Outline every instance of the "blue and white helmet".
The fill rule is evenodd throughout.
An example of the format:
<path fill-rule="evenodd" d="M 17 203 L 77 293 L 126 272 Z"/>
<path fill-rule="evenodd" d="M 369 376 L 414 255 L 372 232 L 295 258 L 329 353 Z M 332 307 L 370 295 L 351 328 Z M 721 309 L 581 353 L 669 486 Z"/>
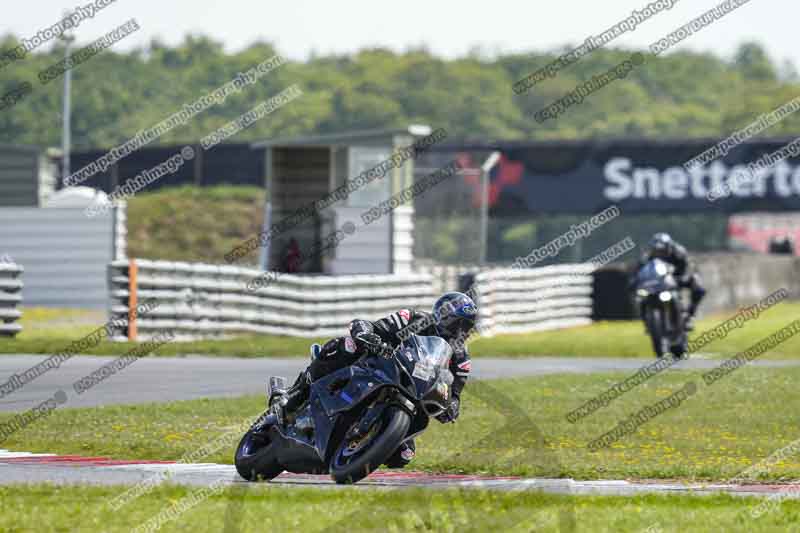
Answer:
<path fill-rule="evenodd" d="M 439 335 L 446 339 L 464 339 L 470 334 L 475 325 L 477 318 L 477 307 L 472 299 L 465 294 L 458 292 L 449 292 L 441 296 L 434 305 L 432 311 L 435 321 L 436 328 Z"/>

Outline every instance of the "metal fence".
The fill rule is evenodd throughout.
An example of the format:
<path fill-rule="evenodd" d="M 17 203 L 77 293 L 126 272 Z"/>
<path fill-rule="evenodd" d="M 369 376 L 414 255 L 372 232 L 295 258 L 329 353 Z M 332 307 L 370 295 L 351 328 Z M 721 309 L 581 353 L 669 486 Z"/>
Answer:
<path fill-rule="evenodd" d="M 353 318 L 377 319 L 405 307 L 430 308 L 435 298 L 431 276 L 422 274 L 396 275 L 312 276 L 269 273 L 241 267 L 139 260 L 112 262 L 109 267 L 110 292 L 112 300 L 110 311 L 112 323 L 121 324 L 111 337 L 116 340 L 138 340 L 150 338 L 159 331 L 171 330 L 177 340 L 224 337 L 239 334 L 271 334 L 313 338 L 341 335 Z M 130 310 L 147 304 L 147 310 L 129 321 Z M 251 281 L 262 276 L 264 282 L 262 287 L 252 290 Z"/>
<path fill-rule="evenodd" d="M 465 288 L 462 284 L 462 276 L 469 275 L 475 275 L 481 271 L 480 265 L 472 264 L 437 264 L 431 261 L 414 261 L 413 272 L 428 274 L 433 277 L 434 292 L 437 294 L 442 294 L 446 292 L 459 291 Z"/>
<path fill-rule="evenodd" d="M 532 268 L 514 269 L 506 267 L 490 267 L 483 270 L 477 265 L 442 265 L 419 261 L 415 266 L 416 271 L 431 274 L 437 295 L 444 292 L 470 290 L 475 297 L 479 308 L 478 328 L 484 336 L 500 333 L 522 333 L 550 329 L 555 329 L 591 323 L 592 309 L 593 266 L 589 264 L 573 264 Z"/>
<path fill-rule="evenodd" d="M 108 263 L 125 255 L 124 208 L 116 208 L 107 214 L 89 218 L 81 208 L 10 208 L 0 208 L 0 253 L 7 253 L 26 268 L 25 304 L 50 307 L 63 307 L 97 309 L 106 309 L 109 301 L 106 273 Z"/>
<path fill-rule="evenodd" d="M 478 328 L 482 335 L 491 335 L 507 333 L 522 333 L 591 324 L 592 316 L 593 264 L 575 264 L 532 268 L 508 269 L 496 269 L 476 274 L 474 288 L 479 311 Z"/>
<path fill-rule="evenodd" d="M 22 303 L 22 292 L 23 286 L 22 275 L 24 271 L 23 267 L 14 263 L 9 263 L 0 261 L 0 337 L 14 337 L 22 330 L 22 326 L 16 322 L 21 316 L 21 311 L 16 307 Z"/>
<path fill-rule="evenodd" d="M 377 319 L 403 308 L 429 309 L 440 292 L 440 281 L 430 274 L 331 276 L 309 276 L 267 273 L 269 281 L 253 291 L 252 280 L 264 276 L 264 272 L 240 267 L 138 260 L 113 262 L 109 267 L 112 300 L 110 321 L 118 328 L 112 337 L 116 340 L 138 340 L 152 338 L 158 331 L 169 330 L 180 340 L 227 337 L 238 334 L 272 334 L 311 338 L 336 336 L 344 333 L 353 318 Z M 560 328 L 591 323 L 592 307 L 592 265 L 567 265 L 525 269 L 493 269 L 476 275 L 473 289 L 480 311 L 478 326 L 482 334 L 517 333 Z M 131 309 L 147 307 L 139 316 L 129 320 Z"/>

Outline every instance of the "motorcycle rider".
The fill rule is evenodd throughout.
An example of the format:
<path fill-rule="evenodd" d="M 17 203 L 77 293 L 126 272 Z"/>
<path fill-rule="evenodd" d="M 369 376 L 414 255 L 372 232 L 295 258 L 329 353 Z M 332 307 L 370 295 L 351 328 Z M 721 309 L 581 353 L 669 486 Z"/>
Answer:
<path fill-rule="evenodd" d="M 284 420 L 305 402 L 309 395 L 311 383 L 335 371 L 350 365 L 367 353 L 384 355 L 389 354 L 395 349 L 411 334 L 442 337 L 454 348 L 449 368 L 454 378 L 449 408 L 436 418 L 442 423 L 453 422 L 458 418 L 460 409 L 460 395 L 470 374 L 471 364 L 465 343 L 475 325 L 477 309 L 472 299 L 463 293 L 451 292 L 441 296 L 434 305 L 431 313 L 405 308 L 374 322 L 358 319 L 351 321 L 349 335 L 332 339 L 322 346 L 312 345 L 312 362 L 300 375 L 291 388 L 286 391 L 282 414 Z M 415 457 L 415 445 L 412 439 L 403 443 L 397 451 L 387 460 L 386 465 L 391 468 L 403 468 Z"/>
<path fill-rule="evenodd" d="M 688 288 L 691 292 L 690 303 L 685 321 L 685 327 L 688 332 L 694 329 L 694 319 L 699 305 L 706 293 L 706 289 L 702 285 L 699 274 L 692 269 L 686 248 L 674 240 L 666 233 L 660 232 L 653 235 L 649 243 L 648 249 L 639 263 L 639 268 L 651 259 L 658 258 L 675 266 L 674 274 L 680 288 Z"/>

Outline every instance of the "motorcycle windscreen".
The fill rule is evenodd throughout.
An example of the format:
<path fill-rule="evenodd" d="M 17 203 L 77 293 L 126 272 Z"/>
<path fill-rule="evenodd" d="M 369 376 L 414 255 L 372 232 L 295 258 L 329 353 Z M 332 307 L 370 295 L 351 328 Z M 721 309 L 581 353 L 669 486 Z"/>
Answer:
<path fill-rule="evenodd" d="M 449 366 L 453 353 L 451 346 L 443 338 L 432 336 L 412 336 L 409 340 L 407 348 L 413 347 L 416 353 L 410 373 L 414 381 L 418 398 L 424 398 L 433 390 L 441 387 L 440 383 L 445 382 L 449 386 L 452 382 L 452 375 L 449 371 Z"/>
<path fill-rule="evenodd" d="M 659 259 L 651 259 L 639 269 L 637 276 L 637 281 L 642 282 L 661 278 L 668 273 L 668 268 L 665 262 Z"/>
<path fill-rule="evenodd" d="M 672 276 L 672 266 L 660 259 L 652 259 L 642 266 L 637 275 L 637 287 L 647 289 L 653 291 L 667 290 L 676 284 Z"/>

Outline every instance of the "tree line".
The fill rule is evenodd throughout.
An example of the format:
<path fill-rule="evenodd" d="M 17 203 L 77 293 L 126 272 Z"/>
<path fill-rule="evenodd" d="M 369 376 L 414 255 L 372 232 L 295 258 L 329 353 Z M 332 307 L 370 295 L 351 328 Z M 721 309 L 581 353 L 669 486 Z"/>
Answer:
<path fill-rule="evenodd" d="M 489 56 L 478 49 L 460 58 L 445 61 L 421 47 L 400 53 L 378 48 L 365 49 L 350 55 L 313 55 L 304 61 L 290 61 L 251 86 L 159 138 L 153 145 L 195 142 L 296 82 L 304 95 L 229 139 L 238 142 L 269 138 L 368 129 L 404 127 L 415 122 L 446 129 L 455 140 L 535 140 L 622 137 L 653 138 L 722 137 L 796 97 L 800 86 L 793 64 L 774 61 L 758 43 L 742 43 L 730 59 L 707 53 L 677 51 L 660 57 L 649 56 L 643 66 L 586 97 L 553 120 L 540 123 L 533 118 L 535 113 L 599 74 L 628 59 L 635 50 L 614 48 L 598 49 L 522 94 L 514 93 L 513 84 L 556 59 L 565 50 Z M 168 46 L 156 40 L 145 47 L 122 53 L 109 49 L 73 69 L 73 143 L 76 150 L 108 147 L 122 142 L 180 110 L 185 105 L 281 51 L 270 43 L 257 42 L 238 52 L 226 52 L 222 44 L 204 36 L 189 36 L 178 46 Z M 30 82 L 34 89 L 0 111 L 0 142 L 49 146 L 61 144 L 61 83 L 36 84 L 37 74 L 63 59 L 63 50 L 58 43 L 49 50 L 34 52 L 4 67 L 0 79 L 0 97 Z M 800 114 L 791 115 L 762 134 L 768 136 L 790 136 L 800 128 Z M 0 40 L 0 53 L 20 45 L 19 37 L 8 35 Z"/>

